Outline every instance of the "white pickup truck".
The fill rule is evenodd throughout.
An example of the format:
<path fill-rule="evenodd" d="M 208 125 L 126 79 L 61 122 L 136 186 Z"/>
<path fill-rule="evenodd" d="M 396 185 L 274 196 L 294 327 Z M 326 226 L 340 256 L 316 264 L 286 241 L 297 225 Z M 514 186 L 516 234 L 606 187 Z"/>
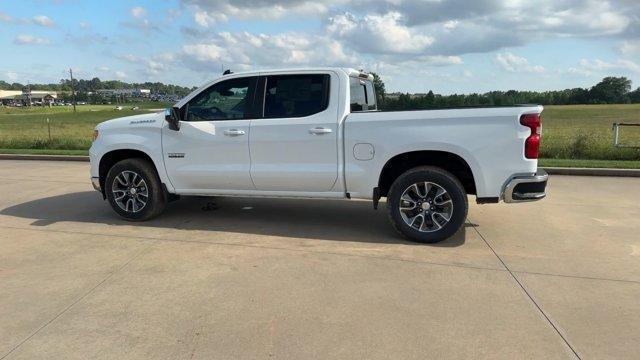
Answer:
<path fill-rule="evenodd" d="M 92 182 L 119 216 L 127 220 L 142 221 L 159 215 L 169 201 L 184 195 L 214 196 L 281 197 L 372 200 L 374 208 L 385 197 L 391 223 L 403 235 L 418 242 L 437 242 L 452 236 L 462 227 L 467 215 L 469 194 L 476 195 L 477 203 L 519 202 L 543 199 L 548 175 L 536 167 L 541 131 L 541 106 L 523 106 L 387 112 L 378 111 L 372 76 L 360 71 L 338 68 L 301 69 L 227 74 L 199 88 L 164 113 L 138 115 L 106 121 L 96 127 L 90 153 Z"/>

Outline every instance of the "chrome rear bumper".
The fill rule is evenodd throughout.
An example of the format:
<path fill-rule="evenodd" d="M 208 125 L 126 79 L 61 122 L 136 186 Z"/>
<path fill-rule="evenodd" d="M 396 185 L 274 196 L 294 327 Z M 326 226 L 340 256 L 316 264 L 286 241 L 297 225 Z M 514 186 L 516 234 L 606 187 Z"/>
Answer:
<path fill-rule="evenodd" d="M 518 175 L 513 177 L 506 185 L 502 194 L 503 200 L 508 203 L 535 201 L 543 199 L 546 195 L 545 191 L 548 179 L 548 174 L 543 170 L 539 169 L 535 175 Z"/>

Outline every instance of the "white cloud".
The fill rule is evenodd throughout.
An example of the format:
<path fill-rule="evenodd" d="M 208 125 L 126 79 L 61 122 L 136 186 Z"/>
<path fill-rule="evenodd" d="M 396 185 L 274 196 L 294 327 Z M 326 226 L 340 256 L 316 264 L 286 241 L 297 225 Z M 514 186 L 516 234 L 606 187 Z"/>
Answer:
<path fill-rule="evenodd" d="M 405 15 L 409 26 L 429 24 L 454 21 L 461 23 L 482 23 L 497 29 L 536 34 L 551 33 L 575 36 L 586 36 L 623 33 L 629 26 L 639 11 L 639 5 L 633 1 L 581 0 L 539 0 L 533 1 L 511 0 L 434 0 L 430 1 L 418 0 L 387 1 L 365 0 L 354 0 L 354 2 L 370 11 L 381 13 L 395 10 Z"/>
<path fill-rule="evenodd" d="M 210 62 L 220 62 L 224 60 L 230 60 L 229 56 L 226 50 L 215 44 L 211 43 L 209 44 L 194 44 L 184 45 L 182 49 L 183 54 L 191 58 L 196 61 L 205 63 Z"/>
<path fill-rule="evenodd" d="M 434 71 L 427 69 L 417 70 L 416 72 L 425 77 L 432 80 L 434 79 L 438 79 L 443 81 L 460 83 L 469 81 L 469 79 L 473 77 L 472 73 L 468 71 L 456 72 L 453 73 L 440 71 Z"/>
<path fill-rule="evenodd" d="M 218 71 L 220 64 L 231 64 L 235 70 L 264 67 L 316 65 L 337 66 L 356 66 L 360 63 L 354 55 L 347 52 L 341 43 L 335 40 L 325 37 L 293 33 L 284 33 L 275 35 L 253 34 L 247 32 L 233 33 L 223 32 L 217 34 L 207 42 L 189 44 L 182 46 L 181 59 L 189 68 L 199 71 Z"/>
<path fill-rule="evenodd" d="M 148 57 L 139 57 L 135 55 L 131 54 L 127 54 L 118 56 L 118 58 L 127 62 L 142 66 L 141 71 L 149 75 L 153 75 L 161 73 L 169 70 L 170 65 L 175 61 L 175 55 L 171 53 L 163 53 Z"/>
<path fill-rule="evenodd" d="M 537 65 L 531 65 L 527 59 L 523 57 L 520 57 L 508 52 L 498 54 L 495 59 L 499 66 L 503 69 L 509 72 L 520 73 L 541 73 L 545 72 L 545 68 L 541 66 Z"/>
<path fill-rule="evenodd" d="M 622 37 L 640 33 L 640 2 L 631 0 L 539 0 L 533 1 L 509 0 L 332 0 L 317 2 L 306 0 L 244 0 L 240 1 L 224 0 L 182 0 L 182 5 L 193 13 L 195 23 L 205 29 L 219 23 L 234 19 L 282 19 L 297 16 L 309 16 L 326 20 L 329 36 L 339 37 L 344 46 L 358 51 L 379 54 L 458 55 L 470 53 L 483 53 L 555 37 L 592 37 L 601 36 Z M 328 12 L 336 14 L 327 19 Z M 347 10 L 353 13 L 335 13 Z"/>
<path fill-rule="evenodd" d="M 154 22 L 149 20 L 147 17 L 148 14 L 146 9 L 138 6 L 130 9 L 130 13 L 131 17 L 129 20 L 121 21 L 120 24 L 125 27 L 132 29 L 141 30 L 146 36 L 156 33 L 162 32 L 162 28 Z"/>
<path fill-rule="evenodd" d="M 445 56 L 438 55 L 434 56 L 427 56 L 419 57 L 418 60 L 426 65 L 436 66 L 440 66 L 457 65 L 463 64 L 462 58 L 458 56 Z"/>
<path fill-rule="evenodd" d="M 443 23 L 443 28 L 447 31 L 451 31 L 455 29 L 459 25 L 459 21 L 457 20 L 449 20 Z"/>
<path fill-rule="evenodd" d="M 25 34 L 19 34 L 14 40 L 14 44 L 21 45 L 46 45 L 50 44 L 50 40 Z"/>
<path fill-rule="evenodd" d="M 7 71 L 5 75 L 9 81 L 10 82 L 16 82 L 18 78 L 18 74 L 15 72 L 11 71 Z"/>
<path fill-rule="evenodd" d="M 590 71 L 583 68 L 577 67 L 572 67 L 567 70 L 568 73 L 573 75 L 588 76 L 592 76 L 593 74 L 594 73 Z"/>
<path fill-rule="evenodd" d="M 194 19 L 200 26 L 207 27 L 215 23 L 228 21 L 230 18 L 243 19 L 270 19 L 268 20 L 278 19 L 295 15 L 314 16 L 327 13 L 331 4 L 339 1 L 330 1 L 296 0 L 247 0 L 243 1 L 223 0 L 210 1 L 208 0 L 181 0 L 186 7 L 194 10 Z"/>
<path fill-rule="evenodd" d="M 640 65 L 632 60 L 621 59 L 611 62 L 604 61 L 599 59 L 591 60 L 583 59 L 579 62 L 579 66 L 570 68 L 568 69 L 568 73 L 586 76 L 590 76 L 596 74 L 600 75 L 612 72 L 628 72 L 640 74 Z"/>
<path fill-rule="evenodd" d="M 637 63 L 631 60 L 623 59 L 621 59 L 617 61 L 618 68 L 619 67 L 625 69 L 637 74 L 640 74 L 640 65 Z"/>
<path fill-rule="evenodd" d="M 118 57 L 126 61 L 134 63 L 139 62 L 140 60 L 138 57 L 132 54 L 125 54 Z"/>
<path fill-rule="evenodd" d="M 123 79 L 127 77 L 127 74 L 125 72 L 121 71 L 115 71 L 114 75 L 119 79 Z"/>
<path fill-rule="evenodd" d="M 91 46 L 99 44 L 103 44 L 104 45 L 113 43 L 113 40 L 105 35 L 93 31 L 90 23 L 82 21 L 78 23 L 81 30 L 79 31 L 70 31 L 65 35 L 66 41 L 71 43 L 77 46 L 82 49 L 85 49 Z"/>
<path fill-rule="evenodd" d="M 383 15 L 368 15 L 362 18 L 349 13 L 340 14 L 330 18 L 327 27 L 328 35 L 343 39 L 352 47 L 366 53 L 394 54 L 420 54 L 433 44 L 434 38 L 421 32 L 402 25 L 403 15 L 397 12 L 391 12 Z"/>
<path fill-rule="evenodd" d="M 227 19 L 224 14 L 215 14 L 211 15 L 205 11 L 196 11 L 194 14 L 194 21 L 199 25 L 203 27 L 209 27 L 210 24 L 214 24 L 221 20 L 226 21 Z"/>
<path fill-rule="evenodd" d="M 619 48 L 623 55 L 639 55 L 640 53 L 640 40 L 627 40 L 622 43 Z"/>
<path fill-rule="evenodd" d="M 94 69 L 101 72 L 107 72 L 111 69 L 109 67 L 105 66 L 99 66 Z"/>
<path fill-rule="evenodd" d="M 47 16 L 43 15 L 36 15 L 38 16 L 34 16 L 32 20 L 34 24 L 41 26 L 48 27 L 53 27 L 55 24 L 53 20 Z"/>
<path fill-rule="evenodd" d="M 4 12 L 0 11 L 0 21 L 9 23 L 14 21 L 13 17 L 9 15 Z"/>
<path fill-rule="evenodd" d="M 145 8 L 141 7 L 137 6 L 139 7 L 134 7 L 130 9 L 130 12 L 131 16 L 137 19 L 143 18 L 147 16 L 147 11 Z"/>

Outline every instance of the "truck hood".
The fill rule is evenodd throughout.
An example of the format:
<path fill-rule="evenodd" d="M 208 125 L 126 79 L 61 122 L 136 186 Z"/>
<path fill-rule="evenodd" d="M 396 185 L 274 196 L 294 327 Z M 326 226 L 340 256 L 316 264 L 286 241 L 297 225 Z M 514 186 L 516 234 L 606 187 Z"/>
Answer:
<path fill-rule="evenodd" d="M 118 118 L 106 121 L 101 123 L 96 126 L 96 130 L 101 130 L 120 129 L 136 127 L 162 127 L 164 120 L 164 112 L 158 112 L 156 113 L 148 113 Z"/>

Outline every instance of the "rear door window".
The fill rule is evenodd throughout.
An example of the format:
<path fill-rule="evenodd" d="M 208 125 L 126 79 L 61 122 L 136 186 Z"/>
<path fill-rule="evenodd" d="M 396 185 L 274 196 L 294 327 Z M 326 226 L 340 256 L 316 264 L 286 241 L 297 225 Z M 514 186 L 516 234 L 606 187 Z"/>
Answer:
<path fill-rule="evenodd" d="M 264 118 L 285 118 L 304 117 L 319 113 L 327 109 L 329 101 L 329 92 L 330 76 L 327 74 L 303 74 L 299 75 L 276 75 L 267 77 L 265 92 L 264 107 Z"/>
<path fill-rule="evenodd" d="M 354 112 L 376 110 L 377 106 L 372 81 L 355 78 L 350 78 L 350 95 L 351 99 L 350 103 L 351 111 Z"/>

